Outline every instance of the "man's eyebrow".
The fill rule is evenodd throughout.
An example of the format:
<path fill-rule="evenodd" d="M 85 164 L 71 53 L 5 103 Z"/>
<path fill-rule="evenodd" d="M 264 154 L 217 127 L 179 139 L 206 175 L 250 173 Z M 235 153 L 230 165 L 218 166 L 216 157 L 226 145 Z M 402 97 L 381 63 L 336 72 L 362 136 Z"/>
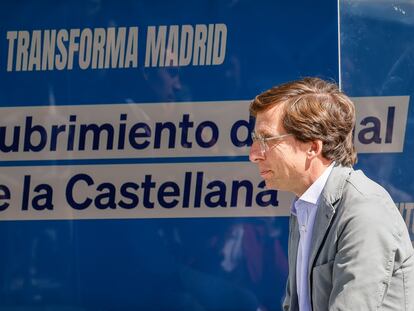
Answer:
<path fill-rule="evenodd" d="M 255 133 L 261 135 L 271 136 L 273 135 L 271 131 L 269 129 L 263 128 L 258 128 L 260 129 L 255 129 Z"/>

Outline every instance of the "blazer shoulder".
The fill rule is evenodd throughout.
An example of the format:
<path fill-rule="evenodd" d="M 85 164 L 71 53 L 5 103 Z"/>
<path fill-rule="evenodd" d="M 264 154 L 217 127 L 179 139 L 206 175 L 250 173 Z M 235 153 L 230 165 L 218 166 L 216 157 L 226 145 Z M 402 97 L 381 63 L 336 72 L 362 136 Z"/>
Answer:
<path fill-rule="evenodd" d="M 389 203 L 393 203 L 392 199 L 388 192 L 380 185 L 376 182 L 369 178 L 360 170 L 356 170 L 351 172 L 348 179 L 346 180 L 346 184 L 344 188 L 344 192 L 343 195 L 354 196 L 363 200 L 364 198 L 368 199 L 372 199 L 374 197 L 379 197 L 385 199 Z"/>
<path fill-rule="evenodd" d="M 354 170 L 349 167 L 335 166 L 330 175 L 322 193 L 325 200 L 328 204 L 336 205 L 337 201 L 351 200 L 355 203 L 355 200 L 361 203 L 367 202 L 368 203 L 377 201 L 380 199 L 390 204 L 393 202 L 387 191 L 377 183 L 369 178 L 360 170 Z"/>
<path fill-rule="evenodd" d="M 388 192 L 380 185 L 366 176 L 362 171 L 353 171 L 345 183 L 341 199 L 338 207 L 341 212 L 344 222 L 353 219 L 362 225 L 366 225 L 368 230 L 374 230 L 377 226 L 380 231 L 388 230 L 395 238 L 399 239 L 403 236 L 407 235 L 407 228 L 396 205 Z"/>

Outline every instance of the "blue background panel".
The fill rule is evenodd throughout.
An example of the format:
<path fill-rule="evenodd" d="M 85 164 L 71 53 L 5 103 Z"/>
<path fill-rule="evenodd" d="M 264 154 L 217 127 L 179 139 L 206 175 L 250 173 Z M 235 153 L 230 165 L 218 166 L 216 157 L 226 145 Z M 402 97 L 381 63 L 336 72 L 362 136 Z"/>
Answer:
<path fill-rule="evenodd" d="M 305 76 L 320 76 L 338 81 L 338 56 L 337 9 L 335 1 L 236 1 L 43 1 L 7 2 L 0 5 L 0 107 L 104 104 L 206 101 L 247 100 L 276 84 Z M 280 310 L 287 273 L 287 249 L 288 219 L 284 217 L 253 218 L 160 219 L 33 221 L 9 221 L 0 223 L 0 246 L 3 254 L 0 258 L 0 309 L 85 310 L 215 310 Z M 78 69 L 57 71 L 7 72 L 7 31 L 19 30 L 137 26 L 144 31 L 149 25 L 204 24 L 225 23 L 228 28 L 226 58 L 222 65 L 214 66 L 85 70 Z M 139 41 L 141 52 L 144 48 L 144 41 Z M 53 167 L 44 166 L 49 172 Z"/>

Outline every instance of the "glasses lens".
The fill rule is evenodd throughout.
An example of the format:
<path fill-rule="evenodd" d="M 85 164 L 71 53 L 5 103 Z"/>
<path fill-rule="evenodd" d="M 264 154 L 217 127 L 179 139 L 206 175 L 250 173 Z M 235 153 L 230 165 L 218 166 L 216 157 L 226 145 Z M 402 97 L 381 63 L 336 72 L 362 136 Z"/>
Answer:
<path fill-rule="evenodd" d="M 266 150 L 266 144 L 263 137 L 262 137 L 254 132 L 251 132 L 251 136 L 253 143 L 258 142 L 260 147 L 261 152 L 264 153 Z"/>
<path fill-rule="evenodd" d="M 259 139 L 261 150 L 261 152 L 264 153 L 266 152 L 268 148 L 267 149 L 267 145 L 264 139 L 261 137 L 260 141 Z"/>

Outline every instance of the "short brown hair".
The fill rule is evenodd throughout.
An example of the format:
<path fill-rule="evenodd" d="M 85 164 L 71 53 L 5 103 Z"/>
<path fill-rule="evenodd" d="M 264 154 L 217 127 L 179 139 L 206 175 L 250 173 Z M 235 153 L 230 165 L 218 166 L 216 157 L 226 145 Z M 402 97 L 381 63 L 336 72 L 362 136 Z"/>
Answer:
<path fill-rule="evenodd" d="M 357 159 L 355 148 L 353 142 L 353 132 L 355 124 L 355 106 L 348 96 L 341 92 L 336 84 L 312 77 L 307 77 L 300 80 L 289 82 L 272 88 L 260 94 L 254 99 L 250 105 L 250 113 L 254 116 L 279 104 L 283 104 L 282 124 L 287 132 L 293 134 L 299 141 L 306 142 L 317 140 L 323 141 L 322 155 L 329 160 L 333 160 L 344 166 L 351 166 L 355 164 Z"/>

